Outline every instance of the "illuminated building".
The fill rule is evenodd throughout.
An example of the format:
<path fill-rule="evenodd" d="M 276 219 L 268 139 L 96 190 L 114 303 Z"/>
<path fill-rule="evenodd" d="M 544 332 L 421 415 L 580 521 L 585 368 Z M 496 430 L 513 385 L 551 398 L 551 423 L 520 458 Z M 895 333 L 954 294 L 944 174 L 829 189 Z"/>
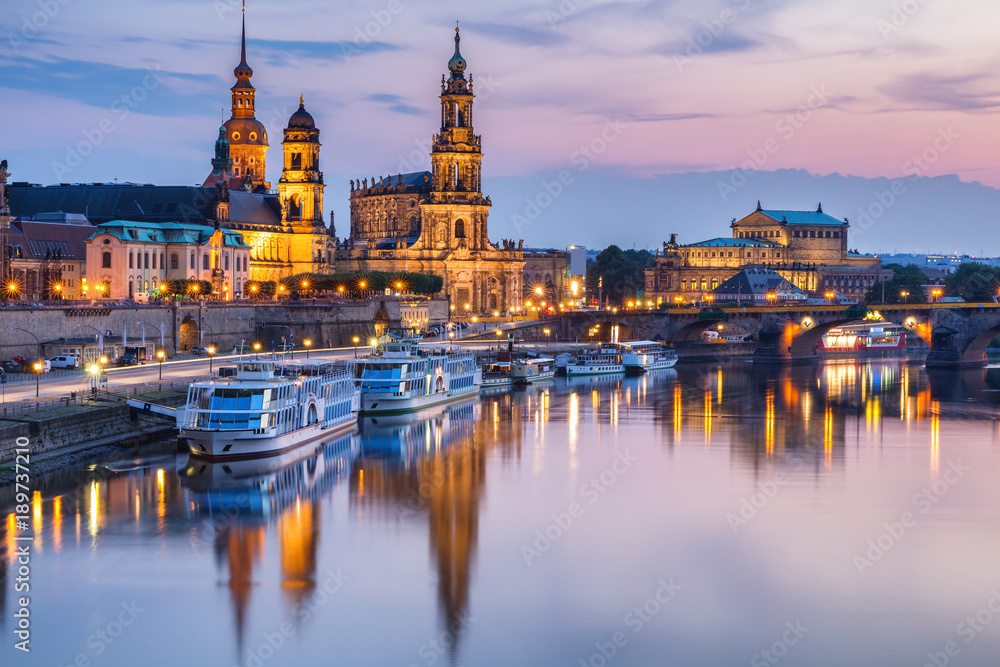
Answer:
<path fill-rule="evenodd" d="M 488 217 L 492 201 L 482 193 L 482 143 L 474 128 L 474 89 L 472 77 L 466 78 L 467 63 L 460 51 L 460 33 L 456 27 L 454 54 L 448 64 L 450 76 L 442 77 L 440 131 L 433 136 L 430 171 L 351 180 L 350 235 L 338 255 L 348 270 L 433 273 L 444 278 L 444 290 L 455 306 L 469 305 L 472 312 L 510 311 L 522 305 L 526 256 L 531 256 L 539 274 L 551 276 L 554 290 L 564 293 L 565 253 L 535 254 L 524 250 L 523 241 L 505 240 L 495 245 L 488 237 Z"/>
<path fill-rule="evenodd" d="M 741 269 L 755 267 L 774 270 L 797 288 L 810 292 L 835 291 L 858 301 L 874 283 L 892 278 L 892 272 L 881 270 L 881 261 L 877 256 L 857 254 L 848 250 L 848 221 L 836 219 L 824 213 L 820 205 L 816 211 L 787 211 L 765 210 L 758 204 L 757 210 L 742 219 L 732 221 L 732 238 L 721 237 L 687 245 L 679 245 L 674 234 L 657 255 L 654 267 L 645 271 L 646 299 L 671 304 L 678 298 L 684 301 L 699 301 Z"/>

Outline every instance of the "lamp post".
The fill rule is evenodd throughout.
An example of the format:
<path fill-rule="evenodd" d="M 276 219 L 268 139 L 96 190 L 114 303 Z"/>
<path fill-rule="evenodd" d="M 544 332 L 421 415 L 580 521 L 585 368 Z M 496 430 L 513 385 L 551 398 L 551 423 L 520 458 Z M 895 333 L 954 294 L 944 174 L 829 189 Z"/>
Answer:
<path fill-rule="evenodd" d="M 907 301 L 908 296 L 910 295 L 908 291 L 900 291 L 900 296 L 904 299 L 904 305 Z"/>
<path fill-rule="evenodd" d="M 25 329 L 13 326 L 8 327 L 13 330 L 21 331 L 29 334 L 35 339 L 37 347 L 37 352 L 39 356 L 42 356 L 41 347 L 40 341 L 36 335 L 29 331 Z"/>
<path fill-rule="evenodd" d="M 306 350 L 306 359 L 309 359 L 309 354 L 310 348 L 312 344 L 312 340 L 310 339 L 305 339 L 303 342 L 304 345 Z"/>
<path fill-rule="evenodd" d="M 777 297 L 773 292 L 770 292 L 766 295 L 769 305 L 773 305 Z"/>
<path fill-rule="evenodd" d="M 34 368 L 36 375 L 36 398 L 40 397 L 39 396 L 39 381 L 42 370 L 44 366 L 44 361 L 39 361 L 34 364 Z"/>
<path fill-rule="evenodd" d="M 158 359 L 159 363 L 159 379 L 162 380 L 162 367 L 165 355 L 165 352 L 161 349 L 157 351 L 156 355 Z"/>
<path fill-rule="evenodd" d="M 825 292 L 825 296 L 828 300 L 828 305 L 832 305 L 832 301 L 835 295 L 835 293 L 831 291 Z"/>
<path fill-rule="evenodd" d="M 938 299 L 940 298 L 942 294 L 942 290 L 939 288 L 934 288 L 931 292 L 933 298 L 935 303 L 937 303 Z"/>
<path fill-rule="evenodd" d="M 213 372 L 213 357 L 216 352 L 216 348 L 213 346 L 209 346 L 206 351 L 209 359 L 210 365 L 210 376 Z"/>
<path fill-rule="evenodd" d="M 353 337 L 354 349 L 354 358 L 357 359 L 357 348 L 359 343 L 359 339 L 358 335 Z"/>
<path fill-rule="evenodd" d="M 101 330 L 91 326 L 77 323 L 77 326 L 94 330 L 97 334 L 99 348 L 98 352 L 98 356 L 103 356 L 104 352 L 103 348 L 104 338 L 104 334 Z"/>

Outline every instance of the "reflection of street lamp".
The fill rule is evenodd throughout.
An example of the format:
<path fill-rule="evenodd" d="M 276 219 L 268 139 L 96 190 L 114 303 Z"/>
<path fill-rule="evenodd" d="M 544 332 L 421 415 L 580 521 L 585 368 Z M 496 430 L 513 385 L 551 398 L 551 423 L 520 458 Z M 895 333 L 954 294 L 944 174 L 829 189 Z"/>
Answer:
<path fill-rule="evenodd" d="M 306 349 L 306 359 L 310 358 L 309 357 L 309 348 L 310 348 L 312 344 L 312 340 L 310 339 L 304 339 L 303 343 Z"/>
<path fill-rule="evenodd" d="M 360 340 L 358 336 L 354 336 L 353 338 L 354 348 L 354 357 L 357 358 L 357 347 L 359 343 L 359 339 Z"/>
<path fill-rule="evenodd" d="M 162 380 L 162 367 L 165 356 L 165 352 L 162 349 L 157 351 L 156 355 L 158 359 L 159 365 L 159 379 Z"/>
<path fill-rule="evenodd" d="M 213 346 L 209 346 L 206 351 L 209 359 L 210 365 L 210 376 L 213 372 L 213 356 L 216 352 L 216 348 Z"/>

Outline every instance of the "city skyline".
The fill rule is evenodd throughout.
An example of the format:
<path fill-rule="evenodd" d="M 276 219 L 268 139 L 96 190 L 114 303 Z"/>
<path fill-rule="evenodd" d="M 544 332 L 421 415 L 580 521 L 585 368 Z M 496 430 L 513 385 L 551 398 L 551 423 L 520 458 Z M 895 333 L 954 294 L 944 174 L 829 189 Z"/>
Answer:
<path fill-rule="evenodd" d="M 345 7 L 323 14 L 320 3 L 251 3 L 247 9 L 248 55 L 258 92 L 258 115 L 274 138 L 302 94 L 324 135 L 323 169 L 330 187 L 328 208 L 347 218 L 347 179 L 376 176 L 390 164 L 396 173 L 426 169 L 438 78 L 445 69 L 453 16 L 463 17 L 464 51 L 476 82 L 485 155 L 484 192 L 495 193 L 494 229 L 506 236 L 509 229 L 543 245 L 570 229 L 569 212 L 593 204 L 588 188 L 577 188 L 545 214 L 547 224 L 524 230 L 528 203 L 552 177 L 568 170 L 581 182 L 596 173 L 654 187 L 654 179 L 699 174 L 714 178 L 705 214 L 722 221 L 747 213 L 747 203 L 773 191 L 785 199 L 793 191 L 775 170 L 800 169 L 819 180 L 833 176 L 882 178 L 959 176 L 961 186 L 984 183 L 989 201 L 1000 201 L 1000 171 L 988 160 L 997 135 L 989 120 L 998 100 L 987 69 L 995 51 L 981 25 L 993 8 L 971 0 L 962 14 L 921 5 L 860 7 L 854 2 L 804 13 L 801 3 L 596 3 L 566 1 L 548 8 L 479 8 L 472 17 L 457 4 L 426 9 L 398 0 L 373 9 Z M 237 1 L 160 6 L 108 3 L 97 12 L 69 1 L 15 3 L 0 61 L 7 68 L 5 113 L 14 125 L 31 131 L 7 135 L 7 151 L 16 179 L 39 183 L 124 181 L 187 184 L 201 181 L 211 156 L 217 111 L 227 106 L 232 67 L 238 62 L 240 5 Z M 857 203 L 849 196 L 827 203 L 833 214 L 857 219 Z M 799 200 L 771 203 L 806 210 L 826 194 L 820 186 Z M 776 185 L 742 188 L 738 168 L 753 167 L 756 178 Z M 596 229 L 575 230 L 570 242 L 605 243 Z M 662 233 L 637 229 L 633 242 L 654 246 Z M 896 250 L 874 232 L 867 250 Z M 699 240 L 697 233 L 667 219 L 654 224 L 679 226 L 686 241 Z M 646 191 L 634 204 L 639 212 L 654 194 Z M 268 178 L 276 181 L 278 163 L 272 156 Z M 980 248 L 967 241 L 958 250 L 975 254 Z"/>

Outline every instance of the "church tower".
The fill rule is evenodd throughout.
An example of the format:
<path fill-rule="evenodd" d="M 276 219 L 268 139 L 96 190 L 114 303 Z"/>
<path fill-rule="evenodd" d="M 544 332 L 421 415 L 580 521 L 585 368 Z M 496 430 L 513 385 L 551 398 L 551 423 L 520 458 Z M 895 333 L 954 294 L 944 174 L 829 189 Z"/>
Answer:
<path fill-rule="evenodd" d="M 253 71 L 246 58 L 245 4 L 244 10 L 241 44 L 241 61 L 234 71 L 237 80 L 232 89 L 232 117 L 224 123 L 234 164 L 232 175 L 242 179 L 244 188 L 253 191 L 268 191 L 271 183 L 266 182 L 266 152 L 269 146 L 265 126 L 255 118 L 255 90 L 251 82 Z"/>
<path fill-rule="evenodd" d="M 293 233 L 290 250 L 294 273 L 310 273 L 320 271 L 325 260 L 328 237 L 323 218 L 323 193 L 325 186 L 322 173 L 319 169 L 320 133 L 312 116 L 304 109 L 304 97 L 300 95 L 300 106 L 291 116 L 283 134 L 283 171 L 278 184 L 279 196 L 282 206 L 285 227 L 290 227 Z"/>
<path fill-rule="evenodd" d="M 446 241 L 448 249 L 464 248 L 471 251 L 492 250 L 487 235 L 487 218 L 491 204 L 481 193 L 481 139 L 473 130 L 473 106 L 474 96 L 471 76 L 467 81 L 465 74 L 467 64 L 460 52 L 460 30 L 455 28 L 455 52 L 448 64 L 450 78 L 441 77 L 441 131 L 433 137 L 431 157 L 432 163 L 432 186 L 428 204 L 423 208 L 425 227 L 438 230 L 434 242 Z"/>

